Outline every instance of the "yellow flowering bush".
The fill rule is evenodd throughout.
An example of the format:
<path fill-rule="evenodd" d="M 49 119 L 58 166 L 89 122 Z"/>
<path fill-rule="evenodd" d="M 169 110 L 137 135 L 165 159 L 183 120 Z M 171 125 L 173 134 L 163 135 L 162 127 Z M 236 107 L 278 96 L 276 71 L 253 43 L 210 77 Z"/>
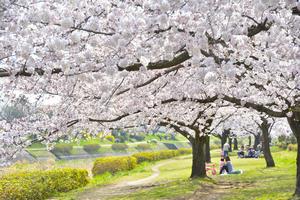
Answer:
<path fill-rule="evenodd" d="M 148 162 L 154 161 L 171 158 L 177 156 L 185 154 L 191 154 L 191 149 L 181 149 L 177 150 L 166 150 L 150 152 L 144 152 L 136 153 L 131 156 L 115 156 L 99 158 L 94 162 L 94 166 L 93 167 L 92 172 L 94 176 L 97 175 L 102 174 L 106 172 L 115 173 L 119 171 L 123 171 L 130 170 L 136 167 L 138 163 L 140 163 L 146 161 L 150 161 Z"/>
<path fill-rule="evenodd" d="M 86 170 L 66 168 L 61 168 L 63 169 L 58 169 L 45 171 L 41 171 L 21 172 L 12 174 L 8 174 L 0 178 L 0 200 L 41 200 L 49 198 L 53 194 L 59 192 L 65 192 L 81 187 L 85 186 L 88 182 L 88 173 Z"/>
<path fill-rule="evenodd" d="M 94 166 L 93 167 L 92 172 L 94 176 L 97 175 L 107 172 L 114 173 L 120 171 L 130 170 L 136 167 L 137 163 L 136 158 L 129 156 L 110 156 L 112 157 L 107 157 L 99 158 L 94 162 Z"/>

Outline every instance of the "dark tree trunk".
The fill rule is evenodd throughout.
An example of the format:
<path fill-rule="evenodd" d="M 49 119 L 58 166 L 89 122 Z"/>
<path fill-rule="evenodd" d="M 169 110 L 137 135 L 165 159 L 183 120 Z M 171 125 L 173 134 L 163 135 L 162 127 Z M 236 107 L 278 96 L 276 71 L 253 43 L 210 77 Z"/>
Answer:
<path fill-rule="evenodd" d="M 298 146 L 297 155 L 297 168 L 296 183 L 296 187 L 295 194 L 293 195 L 300 197 L 300 138 L 297 138 L 297 148 Z"/>
<path fill-rule="evenodd" d="M 205 162 L 205 136 L 200 137 L 199 134 L 199 132 L 195 132 L 195 138 L 196 139 L 192 140 L 192 150 L 193 154 L 192 169 L 191 178 L 193 178 L 206 177 Z"/>
<path fill-rule="evenodd" d="M 264 157 L 266 162 L 266 166 L 269 167 L 275 167 L 275 163 L 272 156 L 270 149 L 269 130 L 271 124 L 268 123 L 267 119 L 263 118 L 261 118 L 263 122 L 260 127 L 262 132 L 263 140 L 263 149 Z"/>
<path fill-rule="evenodd" d="M 261 136 L 259 132 L 258 134 L 254 135 L 254 149 L 257 149 L 257 147 L 260 143 L 260 138 Z M 269 140 L 269 142 L 270 142 L 270 141 Z"/>
<path fill-rule="evenodd" d="M 288 117 L 288 122 L 293 133 L 297 139 L 298 148 L 297 153 L 297 168 L 296 183 L 296 187 L 294 195 L 298 197 L 300 197 L 300 112 L 293 112 L 293 113 L 292 117 Z"/>
<path fill-rule="evenodd" d="M 210 147 L 210 138 L 207 134 L 207 136 L 205 136 L 205 154 L 206 158 L 204 159 L 206 159 L 206 163 L 211 163 Z"/>
<path fill-rule="evenodd" d="M 252 144 L 251 137 L 251 136 L 248 137 L 249 141 L 249 144 L 248 144 L 250 148 Z"/>
<path fill-rule="evenodd" d="M 229 144 L 229 152 L 232 152 L 232 138 L 228 138 Z"/>
<path fill-rule="evenodd" d="M 227 138 L 228 138 L 230 134 L 230 130 L 226 129 L 222 132 L 221 141 L 221 148 L 223 149 L 224 144 L 227 142 Z"/>
<path fill-rule="evenodd" d="M 224 145 L 227 141 L 227 137 L 222 135 L 221 140 L 221 148 L 222 150 Z"/>
<path fill-rule="evenodd" d="M 238 150 L 238 141 L 236 137 L 234 139 L 234 143 L 233 141 L 234 145 L 234 150 Z"/>

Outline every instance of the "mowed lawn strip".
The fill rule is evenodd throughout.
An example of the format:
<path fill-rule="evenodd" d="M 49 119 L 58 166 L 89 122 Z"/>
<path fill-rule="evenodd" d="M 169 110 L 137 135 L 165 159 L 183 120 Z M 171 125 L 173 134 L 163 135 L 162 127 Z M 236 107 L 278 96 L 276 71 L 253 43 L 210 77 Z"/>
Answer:
<path fill-rule="evenodd" d="M 141 190 L 131 194 L 114 197 L 113 199 L 148 199 L 160 199 L 187 198 L 192 196 L 196 190 L 201 190 L 202 184 L 230 184 L 229 188 L 224 190 L 224 194 L 221 199 L 228 200 L 234 199 L 241 200 L 247 200 L 251 199 L 264 200 L 274 199 L 279 200 L 287 200 L 291 198 L 295 188 L 296 164 L 296 152 L 282 151 L 278 151 L 278 149 L 274 149 L 273 156 L 276 163 L 276 168 L 265 168 L 265 159 L 239 159 L 235 156 L 232 157 L 232 162 L 235 169 L 241 169 L 245 172 L 240 175 L 213 176 L 212 179 L 204 179 L 190 180 L 189 177 L 191 170 L 191 157 L 187 157 L 179 159 L 176 161 L 163 166 L 160 168 L 161 174 L 156 180 L 156 184 L 152 187 Z M 219 155 L 217 150 L 212 153 L 213 157 L 213 162 L 219 164 Z"/>
<path fill-rule="evenodd" d="M 264 159 L 250 159 L 249 161 L 245 159 L 233 159 L 232 163 L 235 163 L 236 168 L 240 168 L 244 170 L 244 174 L 237 176 L 220 176 L 215 180 L 222 181 L 226 181 L 244 183 L 249 183 L 248 187 L 243 187 L 232 190 L 224 199 L 225 200 L 235 199 L 238 200 L 248 199 L 263 200 L 287 200 L 292 198 L 293 193 L 295 189 L 296 173 L 296 152 L 280 151 L 282 152 L 274 152 L 273 156 L 275 160 L 276 168 L 265 168 L 265 164 Z"/>

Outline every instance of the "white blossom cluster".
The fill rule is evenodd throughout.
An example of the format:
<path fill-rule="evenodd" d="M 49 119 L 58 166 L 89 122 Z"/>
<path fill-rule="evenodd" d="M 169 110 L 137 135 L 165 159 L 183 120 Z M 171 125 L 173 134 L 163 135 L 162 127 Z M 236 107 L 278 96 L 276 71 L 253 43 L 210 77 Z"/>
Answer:
<path fill-rule="evenodd" d="M 148 0 L 140 1 L 120 0 L 71 1 L 51 0 L 47 1 L 23 0 L 12 1 L 4 0 L 0 4 L 0 90 L 8 101 L 17 98 L 16 92 L 31 96 L 37 96 L 36 107 L 43 111 L 11 123 L 0 121 L 0 144 L 1 160 L 7 160 L 15 151 L 30 145 L 29 135 L 34 135 L 38 140 L 50 145 L 63 135 L 75 136 L 79 130 L 87 128 L 96 134 L 100 129 L 108 133 L 111 128 L 137 126 L 144 124 L 154 127 L 169 118 L 174 121 L 192 124 L 200 111 L 204 111 L 195 123 L 201 131 L 206 127 L 208 119 L 214 119 L 220 107 L 230 104 L 263 112 L 274 117 L 288 117 L 290 125 L 300 119 L 300 3 L 295 0 L 251 0 L 247 1 L 229 0 L 200 1 L 194 0 Z M 48 106 L 39 98 L 49 97 Z M 52 97 L 58 99 L 59 103 L 49 104 Z"/>

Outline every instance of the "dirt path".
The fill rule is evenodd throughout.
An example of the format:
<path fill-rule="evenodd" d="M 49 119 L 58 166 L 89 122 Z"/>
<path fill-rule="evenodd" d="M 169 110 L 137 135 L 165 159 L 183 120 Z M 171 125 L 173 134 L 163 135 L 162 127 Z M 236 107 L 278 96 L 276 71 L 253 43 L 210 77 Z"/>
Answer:
<path fill-rule="evenodd" d="M 153 187 L 158 185 L 159 184 L 154 184 L 154 180 L 160 175 L 160 171 L 159 168 L 172 162 L 174 162 L 177 160 L 170 160 L 158 164 L 152 167 L 152 171 L 153 171 L 152 175 L 146 178 L 141 179 L 127 182 L 127 181 L 122 182 L 112 185 L 105 186 L 98 188 L 94 188 L 86 191 L 77 196 L 76 199 L 81 200 L 97 200 L 110 199 L 110 197 L 114 197 L 114 196 L 130 194 L 131 193 L 141 189 Z"/>
<path fill-rule="evenodd" d="M 146 178 L 134 181 L 120 183 L 119 186 L 140 186 L 148 184 L 154 181 L 156 177 L 157 178 L 160 174 L 160 170 L 159 169 L 160 167 L 168 164 L 172 162 L 174 162 L 174 160 L 172 160 L 170 161 L 164 162 L 156 165 L 152 167 L 153 174 L 150 176 Z"/>

